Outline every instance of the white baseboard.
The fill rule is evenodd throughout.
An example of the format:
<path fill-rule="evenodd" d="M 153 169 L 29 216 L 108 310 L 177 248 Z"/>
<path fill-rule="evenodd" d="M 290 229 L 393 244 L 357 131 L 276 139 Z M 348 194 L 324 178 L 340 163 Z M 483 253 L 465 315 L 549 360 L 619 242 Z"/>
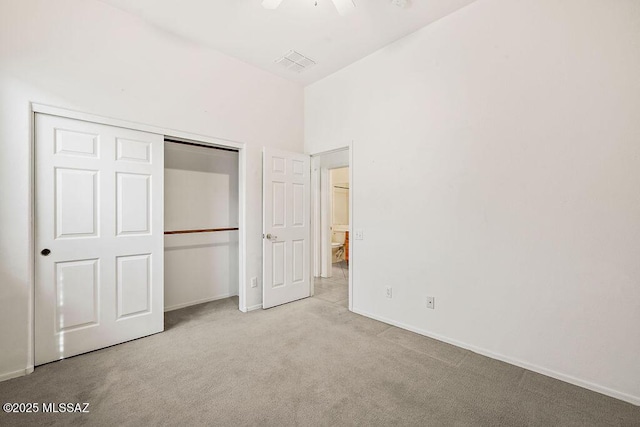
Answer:
<path fill-rule="evenodd" d="M 201 299 L 188 302 L 174 305 L 170 306 L 164 308 L 164 312 L 167 312 L 199 304 L 214 301 L 231 297 L 238 294 L 226 294 L 224 295 L 220 295 L 212 297 Z"/>
<path fill-rule="evenodd" d="M 247 312 L 256 310 L 261 309 L 263 308 L 262 304 L 258 304 L 250 307 L 247 307 Z"/>
<path fill-rule="evenodd" d="M 419 328 L 379 316 L 357 309 L 352 309 L 353 312 L 400 328 L 463 348 L 482 355 L 508 363 L 538 373 L 581 387 L 630 403 L 640 407 L 640 397 L 632 395 L 622 392 L 568 375 L 500 354 L 472 345 L 442 336 L 423 329 Z"/>
<path fill-rule="evenodd" d="M 16 371 L 0 374 L 0 382 L 19 377 L 27 375 L 33 372 L 35 367 L 31 366 L 27 366 L 25 369 L 21 369 Z"/>

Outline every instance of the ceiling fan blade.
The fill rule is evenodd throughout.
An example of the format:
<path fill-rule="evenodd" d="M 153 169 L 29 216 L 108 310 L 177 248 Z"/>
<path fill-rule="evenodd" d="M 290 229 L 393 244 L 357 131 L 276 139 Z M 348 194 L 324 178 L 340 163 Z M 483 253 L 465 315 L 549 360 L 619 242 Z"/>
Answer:
<path fill-rule="evenodd" d="M 283 0 L 263 0 L 262 2 L 262 6 L 267 9 L 275 9 L 279 6 L 282 1 Z"/>
<path fill-rule="evenodd" d="M 356 6 L 354 0 L 332 0 L 337 10 L 340 15 L 344 15 L 355 9 Z"/>

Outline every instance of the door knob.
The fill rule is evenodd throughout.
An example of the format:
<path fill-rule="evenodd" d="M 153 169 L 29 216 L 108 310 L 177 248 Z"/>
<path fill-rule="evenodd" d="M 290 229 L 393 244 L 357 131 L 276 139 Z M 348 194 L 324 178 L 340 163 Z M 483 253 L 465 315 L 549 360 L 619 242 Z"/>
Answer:
<path fill-rule="evenodd" d="M 50 250 L 45 248 L 41 251 L 41 255 L 46 256 L 48 256 L 51 252 Z"/>
<path fill-rule="evenodd" d="M 266 236 L 266 238 L 270 240 L 274 240 L 277 239 L 277 236 L 273 235 L 269 233 Z"/>

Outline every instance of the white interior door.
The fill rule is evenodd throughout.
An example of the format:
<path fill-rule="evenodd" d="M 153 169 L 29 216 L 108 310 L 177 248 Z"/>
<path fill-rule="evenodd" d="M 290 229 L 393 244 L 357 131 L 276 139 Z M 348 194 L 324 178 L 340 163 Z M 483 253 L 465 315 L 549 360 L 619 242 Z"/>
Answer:
<path fill-rule="evenodd" d="M 35 361 L 37 365 L 163 331 L 163 137 L 159 135 L 36 113 L 36 196 L 35 330 Z"/>
<path fill-rule="evenodd" d="M 307 297 L 310 293 L 310 161 L 308 155 L 264 148 L 263 157 L 263 308 L 267 308 Z"/>

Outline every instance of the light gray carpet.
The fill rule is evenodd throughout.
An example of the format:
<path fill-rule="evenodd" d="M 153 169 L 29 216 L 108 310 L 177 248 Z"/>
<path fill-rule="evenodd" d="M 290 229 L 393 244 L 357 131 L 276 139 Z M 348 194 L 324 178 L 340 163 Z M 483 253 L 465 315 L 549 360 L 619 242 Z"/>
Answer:
<path fill-rule="evenodd" d="M 346 280 L 335 277 L 317 281 L 315 297 L 271 309 L 243 314 L 238 311 L 236 297 L 167 313 L 164 333 L 38 367 L 33 374 L 0 383 L 0 402 L 90 402 L 89 414 L 0 414 L 0 425 L 270 425 L 277 426 L 300 425 L 488 425 L 540 425 L 640 425 L 640 408 L 617 400 L 497 361 L 351 313 L 345 308 Z"/>

